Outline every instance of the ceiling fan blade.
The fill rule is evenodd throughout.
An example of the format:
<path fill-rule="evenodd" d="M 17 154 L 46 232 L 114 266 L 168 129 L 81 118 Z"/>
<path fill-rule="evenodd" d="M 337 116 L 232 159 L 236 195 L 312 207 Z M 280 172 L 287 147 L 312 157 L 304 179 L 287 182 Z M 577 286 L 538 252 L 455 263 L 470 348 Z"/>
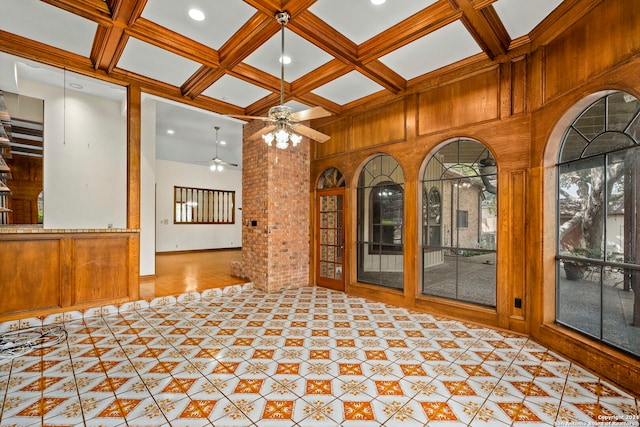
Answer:
<path fill-rule="evenodd" d="M 226 116 L 237 118 L 239 119 L 252 120 L 256 120 L 271 121 L 271 118 L 270 118 L 266 116 L 256 116 L 242 115 L 238 115 L 230 114 Z"/>
<path fill-rule="evenodd" d="M 319 142 L 323 143 L 330 139 L 330 136 L 315 130 L 311 128 L 301 124 L 292 124 L 291 127 L 295 132 L 310 138 Z"/>
<path fill-rule="evenodd" d="M 299 121 L 305 121 L 314 119 L 324 117 L 330 116 L 332 113 L 317 105 L 316 107 L 298 112 L 293 113 L 291 116 L 294 120 Z"/>
<path fill-rule="evenodd" d="M 236 167 L 239 165 L 231 162 L 223 161 L 219 162 L 224 165 L 233 166 L 231 167 Z"/>
<path fill-rule="evenodd" d="M 263 135 L 268 133 L 272 131 L 276 127 L 273 125 L 268 125 L 258 131 L 252 135 L 247 139 L 251 140 L 260 139 Z"/>

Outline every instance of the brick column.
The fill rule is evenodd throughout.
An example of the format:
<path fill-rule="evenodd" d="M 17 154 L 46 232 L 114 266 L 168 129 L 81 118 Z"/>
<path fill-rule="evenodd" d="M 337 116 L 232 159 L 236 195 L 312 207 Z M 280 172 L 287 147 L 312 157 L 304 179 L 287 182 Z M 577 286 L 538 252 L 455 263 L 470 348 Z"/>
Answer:
<path fill-rule="evenodd" d="M 284 150 L 277 150 L 260 140 L 249 141 L 248 137 L 265 125 L 262 121 L 255 121 L 245 125 L 243 132 L 243 198 L 242 202 L 243 216 L 242 241 L 242 275 L 253 282 L 254 286 L 268 292 L 272 292 L 285 288 L 309 286 L 309 268 L 310 216 L 308 198 L 310 171 L 310 141 L 306 138 L 296 147 L 291 146 Z"/>

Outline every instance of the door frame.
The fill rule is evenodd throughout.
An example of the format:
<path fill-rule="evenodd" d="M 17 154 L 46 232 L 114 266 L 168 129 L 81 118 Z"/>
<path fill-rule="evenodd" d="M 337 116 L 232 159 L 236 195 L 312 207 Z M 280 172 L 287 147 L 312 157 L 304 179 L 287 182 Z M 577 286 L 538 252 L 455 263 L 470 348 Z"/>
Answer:
<path fill-rule="evenodd" d="M 316 285 L 343 292 L 346 290 L 346 277 L 348 272 L 347 263 L 346 264 L 348 250 L 346 246 L 345 213 L 345 204 L 346 194 L 345 187 L 337 187 L 333 188 L 316 190 L 315 207 L 315 232 L 316 236 L 315 249 L 316 256 L 315 275 L 315 281 Z M 342 243 L 341 247 L 342 251 L 342 279 L 338 280 L 321 277 L 320 273 L 321 257 L 321 198 L 325 196 L 331 196 L 337 195 L 342 197 L 342 206 L 341 210 L 342 220 Z"/>

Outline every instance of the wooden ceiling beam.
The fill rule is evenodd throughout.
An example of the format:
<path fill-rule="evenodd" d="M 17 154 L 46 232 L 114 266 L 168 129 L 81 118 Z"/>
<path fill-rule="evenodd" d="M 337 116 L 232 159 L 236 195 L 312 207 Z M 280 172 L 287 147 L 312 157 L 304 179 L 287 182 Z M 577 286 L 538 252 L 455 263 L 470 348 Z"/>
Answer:
<path fill-rule="evenodd" d="M 280 78 L 272 75 L 256 68 L 245 63 L 241 63 L 231 70 L 227 70 L 227 74 L 236 77 L 253 85 L 258 86 L 270 91 L 280 93 Z M 289 84 L 285 83 L 285 93 L 289 87 Z"/>
<path fill-rule="evenodd" d="M 255 116 L 266 115 L 267 111 L 272 107 L 280 104 L 280 95 L 276 93 L 273 93 L 255 102 L 247 107 L 244 114 L 249 115 Z"/>
<path fill-rule="evenodd" d="M 354 69 L 354 67 L 346 64 L 339 60 L 333 59 L 304 76 L 291 83 L 291 91 L 298 94 L 308 92 L 346 74 Z"/>
<path fill-rule="evenodd" d="M 144 18 L 138 18 L 131 28 L 126 30 L 127 34 L 140 40 L 160 48 L 198 63 L 216 68 L 219 66 L 219 56 L 218 52 L 211 48 L 152 22 Z"/>
<path fill-rule="evenodd" d="M 189 79 L 183 86 L 183 95 L 194 98 L 225 74 L 217 71 L 229 72 L 239 65 L 245 58 L 275 34 L 277 33 L 280 27 L 274 19 L 269 18 L 263 13 L 257 12 L 217 51 L 218 58 L 217 64 L 208 64 L 213 70 L 206 72 L 200 71 L 193 75 Z M 250 78 L 246 80 L 256 84 Z"/>
<path fill-rule="evenodd" d="M 363 63 L 358 56 L 358 49 L 357 45 L 311 13 L 305 10 L 294 20 L 288 24 L 292 31 L 326 52 L 357 70 L 392 92 L 396 93 L 403 89 L 406 82 L 402 79 L 398 79 L 398 75 L 389 71 L 386 67 L 381 67 L 377 64 L 370 67 Z"/>
<path fill-rule="evenodd" d="M 298 35 L 334 57 L 346 63 L 354 64 L 358 62 L 358 49 L 357 45 L 313 14 L 308 11 L 303 11 L 293 20 L 287 25 L 289 29 Z"/>
<path fill-rule="evenodd" d="M 41 0 L 44 2 L 74 14 L 93 21 L 98 24 L 92 47 L 90 57 L 95 69 L 100 69 L 110 72 L 117 62 L 124 48 L 128 37 L 125 33 L 125 29 L 142 13 L 147 0 L 111 0 L 107 2 L 100 0 Z"/>
<path fill-rule="evenodd" d="M 128 39 L 128 35 L 125 31 L 127 27 L 131 26 L 141 14 L 148 0 L 110 0 L 110 6 L 112 13 L 113 26 L 100 26 L 96 33 L 90 57 L 96 69 L 102 69 L 109 72 L 115 67 L 123 52 Z"/>
<path fill-rule="evenodd" d="M 419 12 L 397 24 L 380 34 L 375 36 L 361 44 L 358 48 L 358 54 L 359 60 L 365 63 L 375 60 L 393 51 L 425 36 L 457 20 L 462 16 L 461 12 L 452 8 L 448 3 L 439 2 Z"/>
<path fill-rule="evenodd" d="M 330 101 L 318 95 L 309 92 L 304 94 L 298 95 L 294 97 L 295 100 L 311 107 L 316 106 L 320 106 L 334 114 L 341 114 L 343 110 L 342 106 L 336 103 Z"/>
<path fill-rule="evenodd" d="M 407 81 L 403 77 L 392 70 L 380 61 L 376 60 L 360 66 L 356 67 L 358 71 L 394 94 L 398 93 L 406 88 Z"/>
<path fill-rule="evenodd" d="M 489 58 L 492 59 L 506 54 L 508 50 L 511 40 L 508 33 L 491 5 L 481 10 L 476 10 L 470 0 L 450 0 L 451 3 L 456 5 L 462 13 L 461 21 L 469 32 Z"/>
<path fill-rule="evenodd" d="M 130 84 L 128 80 L 116 75 L 110 75 L 102 71 L 96 71 L 91 61 L 86 57 L 63 50 L 29 39 L 0 30 L 0 51 L 13 55 L 34 61 L 58 68 L 67 70 L 120 85 L 125 85 Z"/>
<path fill-rule="evenodd" d="M 112 26 L 112 15 L 107 3 L 101 0 L 40 0 L 43 2 L 98 23 L 99 25 Z"/>
<path fill-rule="evenodd" d="M 195 94 L 199 95 L 212 84 L 207 82 L 214 82 L 216 81 L 225 75 L 224 70 L 203 65 L 183 83 L 180 89 L 183 96 L 195 98 L 195 96 L 192 97 L 191 94 Z"/>
<path fill-rule="evenodd" d="M 471 3 L 474 9 L 479 10 L 483 9 L 488 6 L 496 2 L 498 0 L 471 0 Z"/>

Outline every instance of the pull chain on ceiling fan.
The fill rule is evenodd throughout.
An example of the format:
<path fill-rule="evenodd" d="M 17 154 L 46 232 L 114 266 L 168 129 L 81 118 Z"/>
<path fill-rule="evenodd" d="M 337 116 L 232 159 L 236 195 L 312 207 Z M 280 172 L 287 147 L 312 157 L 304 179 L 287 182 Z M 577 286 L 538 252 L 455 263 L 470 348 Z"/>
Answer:
<path fill-rule="evenodd" d="M 331 113 L 319 106 L 298 112 L 294 112 L 290 107 L 284 105 L 285 95 L 285 87 L 284 70 L 285 64 L 284 57 L 285 53 L 284 44 L 285 25 L 289 22 L 290 15 L 285 11 L 276 13 L 275 18 L 277 22 L 281 25 L 281 54 L 280 58 L 281 68 L 280 97 L 280 105 L 275 106 L 270 108 L 267 116 L 256 116 L 232 115 L 232 117 L 251 120 L 256 119 L 271 123 L 249 137 L 249 140 L 254 140 L 262 137 L 265 142 L 271 147 L 274 141 L 277 148 L 284 149 L 288 147 L 290 142 L 295 146 L 299 144 L 303 136 L 321 142 L 327 141 L 331 137 L 298 122 L 306 121 L 331 115 Z"/>
<path fill-rule="evenodd" d="M 212 165 L 211 163 L 210 169 L 213 171 L 222 171 L 225 165 L 230 166 L 237 167 L 237 164 L 225 161 L 218 157 L 218 143 L 219 145 L 218 136 L 218 132 L 220 128 L 218 125 L 214 127 L 216 133 L 215 146 L 216 150 L 215 153 L 215 157 L 211 159 Z"/>

